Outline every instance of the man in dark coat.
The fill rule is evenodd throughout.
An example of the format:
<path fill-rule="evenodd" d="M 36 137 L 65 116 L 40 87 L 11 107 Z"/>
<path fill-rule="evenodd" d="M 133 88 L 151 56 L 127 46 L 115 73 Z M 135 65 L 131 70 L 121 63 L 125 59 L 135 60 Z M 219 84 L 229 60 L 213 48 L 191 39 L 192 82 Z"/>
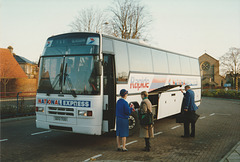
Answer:
<path fill-rule="evenodd" d="M 185 88 L 186 93 L 185 94 L 181 88 L 181 92 L 184 94 L 184 98 L 183 107 L 184 113 L 186 117 L 186 119 L 184 123 L 184 135 L 180 137 L 195 137 L 195 120 L 192 120 L 196 114 L 195 113 L 198 108 L 195 103 L 194 94 L 194 93 L 190 88 L 190 86 L 186 85 Z M 191 122 L 191 133 L 190 135 L 189 128 Z"/>

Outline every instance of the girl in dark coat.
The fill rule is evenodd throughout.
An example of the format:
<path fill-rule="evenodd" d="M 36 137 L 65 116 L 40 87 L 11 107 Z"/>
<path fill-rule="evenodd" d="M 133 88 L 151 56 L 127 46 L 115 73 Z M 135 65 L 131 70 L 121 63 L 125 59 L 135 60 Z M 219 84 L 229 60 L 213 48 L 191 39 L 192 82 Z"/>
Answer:
<path fill-rule="evenodd" d="M 151 147 L 150 144 L 150 138 L 153 138 L 154 137 L 154 133 L 153 124 L 151 125 L 141 125 L 140 128 L 140 137 L 146 138 L 145 139 L 145 143 L 146 145 L 144 149 L 142 150 L 147 151 L 149 152 Z M 147 113 L 147 111 L 148 109 L 151 113 L 152 111 L 152 105 L 149 99 L 148 98 L 148 93 L 146 91 L 142 91 L 144 92 L 141 92 L 141 98 L 143 99 L 140 106 L 140 110 L 138 110 L 142 113 L 141 114 Z"/>

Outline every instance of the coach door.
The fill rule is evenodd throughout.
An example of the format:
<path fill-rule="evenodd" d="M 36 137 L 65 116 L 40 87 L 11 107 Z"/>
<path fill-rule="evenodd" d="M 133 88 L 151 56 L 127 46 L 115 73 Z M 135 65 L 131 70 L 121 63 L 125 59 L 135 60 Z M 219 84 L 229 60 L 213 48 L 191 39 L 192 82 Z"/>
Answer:
<path fill-rule="evenodd" d="M 107 132 L 115 127 L 115 113 L 116 97 L 116 93 L 115 70 L 114 55 L 106 54 L 104 54 L 104 62 L 103 66 L 104 70 L 103 81 L 104 97 L 104 101 L 103 120 L 103 132 Z"/>

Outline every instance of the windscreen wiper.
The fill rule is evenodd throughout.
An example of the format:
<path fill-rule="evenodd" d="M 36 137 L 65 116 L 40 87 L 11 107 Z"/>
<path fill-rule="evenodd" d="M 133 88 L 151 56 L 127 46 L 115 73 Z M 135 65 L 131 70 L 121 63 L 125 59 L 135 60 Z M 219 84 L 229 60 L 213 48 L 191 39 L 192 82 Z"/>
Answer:
<path fill-rule="evenodd" d="M 58 74 L 57 75 L 54 80 L 53 82 L 53 86 L 50 92 L 47 92 L 48 97 L 49 95 L 55 88 L 58 82 L 60 87 L 61 87 L 61 92 L 62 90 L 62 81 L 63 77 L 62 79 L 63 75 L 63 64 L 61 64 L 60 73 Z"/>
<path fill-rule="evenodd" d="M 68 88 L 69 86 L 71 93 L 73 97 L 77 97 L 76 93 L 73 87 L 73 85 L 69 76 L 69 74 L 67 74 L 67 65 L 66 63 L 64 74 L 64 86 L 67 79 Z"/>

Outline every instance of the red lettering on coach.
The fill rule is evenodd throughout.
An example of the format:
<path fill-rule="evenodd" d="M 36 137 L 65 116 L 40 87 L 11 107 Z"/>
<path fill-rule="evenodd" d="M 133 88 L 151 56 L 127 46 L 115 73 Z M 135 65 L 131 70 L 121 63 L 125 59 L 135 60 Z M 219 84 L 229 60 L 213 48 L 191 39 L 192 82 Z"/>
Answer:
<path fill-rule="evenodd" d="M 145 78 L 143 79 L 135 79 L 133 76 L 131 79 L 130 85 L 130 89 L 137 89 L 138 90 L 142 88 L 149 88 L 149 79 Z"/>

